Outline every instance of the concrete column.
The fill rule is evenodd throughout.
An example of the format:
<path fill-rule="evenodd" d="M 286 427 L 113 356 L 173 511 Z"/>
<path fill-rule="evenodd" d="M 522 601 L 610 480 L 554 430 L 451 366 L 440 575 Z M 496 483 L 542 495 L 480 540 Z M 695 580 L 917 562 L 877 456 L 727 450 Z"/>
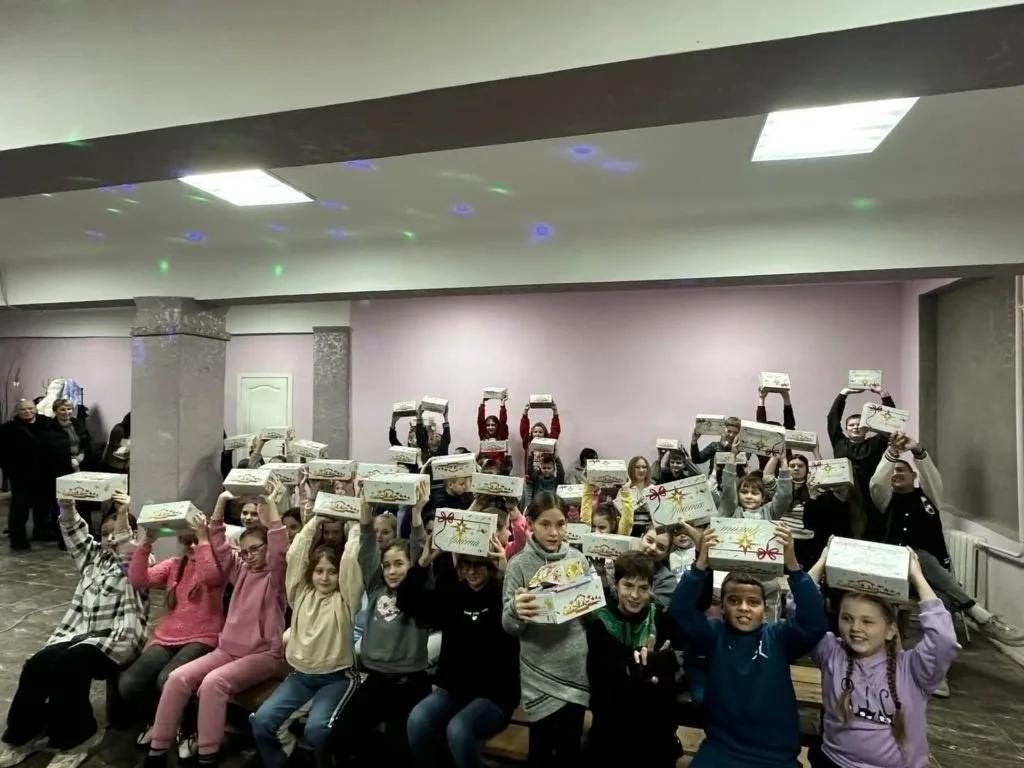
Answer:
<path fill-rule="evenodd" d="M 209 514 L 222 485 L 220 470 L 224 417 L 226 344 L 229 337 L 225 329 L 225 308 L 200 306 L 193 299 L 174 297 L 136 297 L 136 316 L 132 331 L 132 434 L 130 492 L 133 515 L 146 503 L 188 499 Z"/>
<path fill-rule="evenodd" d="M 344 326 L 334 327 L 314 327 L 313 426 L 313 440 L 328 444 L 330 458 L 350 458 L 351 388 L 351 328 Z"/>

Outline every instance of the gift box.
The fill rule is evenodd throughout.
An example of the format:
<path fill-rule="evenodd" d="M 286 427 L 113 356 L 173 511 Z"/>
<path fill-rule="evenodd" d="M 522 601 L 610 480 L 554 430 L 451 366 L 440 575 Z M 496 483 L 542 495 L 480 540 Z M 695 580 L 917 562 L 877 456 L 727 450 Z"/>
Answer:
<path fill-rule="evenodd" d="M 485 454 L 501 453 L 506 454 L 508 453 L 508 440 L 481 440 L 479 449 L 480 453 Z"/>
<path fill-rule="evenodd" d="M 790 391 L 791 387 L 790 375 L 788 373 L 768 372 L 761 372 L 759 375 L 759 386 L 762 391 L 767 392 L 781 393 Z"/>
<path fill-rule="evenodd" d="M 397 464 L 406 464 L 415 466 L 419 466 L 420 451 L 418 447 L 402 446 L 391 446 L 389 449 L 389 457 L 391 461 Z"/>
<path fill-rule="evenodd" d="M 831 588 L 875 595 L 895 601 L 908 601 L 910 592 L 909 575 L 910 551 L 905 547 L 838 537 L 834 537 L 830 542 L 825 567 L 827 584 Z"/>
<path fill-rule="evenodd" d="M 122 439 L 118 447 L 114 450 L 113 454 L 117 459 L 125 460 L 130 457 L 130 439 Z"/>
<path fill-rule="evenodd" d="M 852 389 L 865 390 L 875 388 L 881 388 L 882 384 L 882 371 L 878 370 L 850 370 L 848 378 L 848 388 Z"/>
<path fill-rule="evenodd" d="M 261 430 L 259 436 L 262 441 L 278 440 L 293 441 L 297 435 L 294 427 L 288 426 L 275 426 L 273 427 L 266 427 Z"/>
<path fill-rule="evenodd" d="M 684 522 L 694 524 L 704 521 L 717 513 L 717 508 L 706 476 L 698 475 L 661 485 L 653 485 L 645 489 L 643 498 L 654 525 L 661 529 L 676 526 Z"/>
<path fill-rule="evenodd" d="M 571 546 L 581 547 L 583 542 L 583 537 L 591 534 L 591 525 L 584 523 L 568 523 L 566 530 L 566 542 Z"/>
<path fill-rule="evenodd" d="M 445 552 L 482 557 L 489 556 L 491 538 L 496 534 L 497 518 L 493 513 L 455 509 L 442 508 L 436 510 L 432 538 L 434 547 Z"/>
<path fill-rule="evenodd" d="M 585 490 L 585 486 L 580 484 L 574 484 L 570 485 L 559 485 L 556 489 L 556 496 L 568 505 L 573 506 L 580 506 Z"/>
<path fill-rule="evenodd" d="M 223 486 L 226 490 L 236 496 L 242 497 L 253 496 L 266 496 L 272 491 L 272 478 L 270 470 L 265 468 L 253 469 L 235 469 L 230 471 L 224 481 Z"/>
<path fill-rule="evenodd" d="M 777 451 L 784 451 L 785 445 L 786 431 L 784 427 L 743 420 L 737 438 L 737 447 L 746 449 L 760 455 L 768 456 Z"/>
<path fill-rule="evenodd" d="M 508 387 L 485 387 L 483 391 L 483 400 L 505 400 L 508 396 Z"/>
<path fill-rule="evenodd" d="M 64 500 L 87 501 L 106 501 L 111 499 L 116 492 L 127 493 L 128 475 L 113 473 L 90 472 L 78 472 L 56 478 L 56 495 L 58 499 Z"/>
<path fill-rule="evenodd" d="M 402 401 L 393 403 L 393 415 L 402 417 L 411 416 L 416 416 L 418 413 L 418 405 L 416 401 Z"/>
<path fill-rule="evenodd" d="M 448 410 L 449 402 L 447 399 L 430 396 L 425 396 L 421 398 L 420 404 L 425 411 L 429 411 L 441 414 L 443 414 Z"/>
<path fill-rule="evenodd" d="M 190 533 L 195 525 L 205 520 L 205 515 L 189 501 L 179 501 L 159 504 L 147 504 L 142 507 L 137 520 L 138 526 L 160 535 L 173 536 Z"/>
<path fill-rule="evenodd" d="M 244 434 L 228 437 L 223 442 L 223 451 L 243 450 L 247 452 L 251 451 L 253 442 L 256 436 L 253 434 Z"/>
<path fill-rule="evenodd" d="M 747 573 L 757 576 L 773 578 L 783 575 L 784 569 L 784 557 L 781 545 L 775 537 L 773 521 L 715 517 L 710 520 L 710 528 L 714 530 L 721 542 L 709 550 L 709 564 L 712 570 L 741 573 Z"/>
<path fill-rule="evenodd" d="M 315 459 L 326 458 L 328 451 L 328 445 L 310 440 L 293 440 L 286 446 L 286 454 L 308 459 L 306 460 Z"/>
<path fill-rule="evenodd" d="M 278 480 L 285 485 L 297 485 L 301 478 L 301 474 L 305 465 L 300 463 L 271 462 L 263 466 L 270 471 L 272 477 Z"/>
<path fill-rule="evenodd" d="M 401 474 L 408 469 L 401 468 L 396 464 L 359 463 L 357 469 L 357 479 L 364 480 L 383 475 Z"/>
<path fill-rule="evenodd" d="M 791 450 L 808 451 L 814 451 L 818 444 L 817 436 L 815 432 L 795 430 L 787 430 L 785 434 L 785 446 Z"/>
<path fill-rule="evenodd" d="M 713 436 L 717 437 L 721 436 L 725 428 L 724 423 L 727 416 L 719 415 L 697 414 L 695 424 L 695 431 L 698 436 Z"/>
<path fill-rule="evenodd" d="M 436 480 L 442 480 L 471 477 L 480 470 L 473 454 L 453 454 L 446 456 L 436 456 L 430 460 L 432 476 Z"/>
<path fill-rule="evenodd" d="M 483 473 L 474 473 L 471 480 L 472 493 L 519 499 L 523 496 L 524 482 L 523 477 L 515 477 Z"/>
<path fill-rule="evenodd" d="M 808 477 L 807 481 L 809 485 L 823 487 L 832 487 L 846 485 L 853 485 L 854 479 L 853 468 L 849 458 L 819 460 L 810 462 L 808 466 Z"/>
<path fill-rule="evenodd" d="M 572 580 L 556 585 L 538 587 L 531 590 L 536 596 L 540 615 L 529 621 L 533 623 L 548 624 L 560 624 L 573 620 L 597 610 L 605 605 L 605 597 L 604 588 L 600 578 L 595 575 L 585 574 Z"/>
<path fill-rule="evenodd" d="M 419 489 L 429 490 L 429 477 L 425 475 L 407 474 L 381 474 L 370 477 L 364 479 L 362 485 L 363 498 L 369 503 L 382 504 L 413 505 L 417 503 L 417 493 Z"/>
<path fill-rule="evenodd" d="M 551 394 L 531 394 L 529 397 L 529 404 L 531 408 L 539 409 L 542 408 L 552 408 L 554 404 L 553 397 Z"/>
<path fill-rule="evenodd" d="M 359 521 L 362 501 L 357 497 L 339 495 L 323 491 L 319 491 L 314 501 L 313 514 L 337 520 L 350 520 Z"/>
<path fill-rule="evenodd" d="M 308 478 L 316 480 L 351 480 L 356 472 L 357 463 L 351 460 L 331 459 L 314 459 L 306 463 Z"/>
<path fill-rule="evenodd" d="M 540 455 L 543 454 L 554 454 L 557 446 L 557 440 L 549 438 L 534 438 L 530 444 L 530 449 L 532 453 Z"/>
<path fill-rule="evenodd" d="M 905 431 L 910 417 L 910 412 L 876 403 L 866 403 L 863 408 L 861 416 L 861 430 L 868 429 L 875 432 L 890 434 Z"/>
<path fill-rule="evenodd" d="M 635 537 L 613 534 L 603 534 L 590 532 L 582 536 L 582 552 L 587 558 L 614 559 L 627 552 L 640 549 L 640 539 Z"/>
<path fill-rule="evenodd" d="M 678 451 L 682 449 L 679 439 L 669 438 L 657 438 L 656 443 L 656 450 L 665 451 Z"/>
<path fill-rule="evenodd" d="M 721 466 L 729 463 L 732 455 L 729 451 L 721 451 L 715 453 L 715 462 L 716 466 Z M 736 465 L 746 465 L 749 460 L 747 453 L 741 451 L 736 454 Z"/>
<path fill-rule="evenodd" d="M 586 464 L 586 479 L 589 484 L 601 487 L 605 487 L 625 485 L 629 480 L 626 462 L 622 460 L 588 460 Z"/>

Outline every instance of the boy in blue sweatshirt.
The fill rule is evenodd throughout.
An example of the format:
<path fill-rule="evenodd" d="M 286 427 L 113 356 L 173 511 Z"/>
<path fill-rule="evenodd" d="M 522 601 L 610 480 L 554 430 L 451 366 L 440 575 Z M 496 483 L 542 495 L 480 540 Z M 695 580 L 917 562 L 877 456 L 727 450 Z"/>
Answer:
<path fill-rule="evenodd" d="M 708 679 L 704 699 L 706 737 L 691 764 L 691 768 L 797 768 L 800 743 L 798 707 L 790 673 L 790 663 L 810 652 L 829 628 L 823 603 L 814 581 L 801 570 L 788 527 L 779 524 L 775 534 L 782 546 L 795 608 L 794 615 L 776 624 L 765 624 L 765 600 L 763 584 L 750 576 L 730 573 L 721 587 L 722 619 L 707 618 L 697 604 L 713 574 L 708 565 L 708 551 L 720 541 L 711 528 L 703 532 L 695 565 L 685 572 L 671 600 L 670 612 L 697 652 L 708 657 Z"/>

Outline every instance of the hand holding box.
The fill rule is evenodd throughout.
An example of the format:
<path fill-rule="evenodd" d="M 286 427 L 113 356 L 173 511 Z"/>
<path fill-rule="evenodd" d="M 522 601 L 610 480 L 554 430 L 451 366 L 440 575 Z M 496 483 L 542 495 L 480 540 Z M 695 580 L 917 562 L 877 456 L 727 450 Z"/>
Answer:
<path fill-rule="evenodd" d="M 472 477 L 479 470 L 475 457 L 471 454 L 453 454 L 446 456 L 437 456 L 432 458 L 430 462 L 433 477 L 437 480 L 442 480 Z"/>
<path fill-rule="evenodd" d="M 848 388 L 856 390 L 868 390 L 881 389 L 882 383 L 882 371 L 878 370 L 850 370 L 848 376 Z"/>
<path fill-rule="evenodd" d="M 362 501 L 359 497 L 344 496 L 326 492 L 321 490 L 317 493 L 314 503 L 313 514 L 319 516 L 337 520 L 350 520 L 359 521 Z"/>
<path fill-rule="evenodd" d="M 793 450 L 813 452 L 818 446 L 818 439 L 815 432 L 795 430 L 787 430 L 785 434 L 785 447 Z"/>
<path fill-rule="evenodd" d="M 278 440 L 291 441 L 296 438 L 296 432 L 293 426 L 273 426 L 271 427 L 266 427 L 262 429 L 259 436 L 262 441 Z"/>
<path fill-rule="evenodd" d="M 785 447 L 786 431 L 784 427 L 743 420 L 736 438 L 736 446 L 751 451 L 760 455 L 769 456 L 776 452 L 783 452 Z"/>
<path fill-rule="evenodd" d="M 556 585 L 539 587 L 530 590 L 535 596 L 541 614 L 529 621 L 533 623 L 548 624 L 561 624 L 581 617 L 599 609 L 605 605 L 605 597 L 603 584 L 597 576 L 588 573 L 571 581 Z"/>
<path fill-rule="evenodd" d="M 491 539 L 496 533 L 497 517 L 493 513 L 444 508 L 436 510 L 433 534 L 433 544 L 439 550 L 452 553 L 482 557 L 488 557 L 490 553 Z"/>
<path fill-rule="evenodd" d="M 223 445 L 223 451 L 243 450 L 247 452 L 251 451 L 252 445 L 256 437 L 254 434 L 243 434 L 229 437 L 224 440 Z"/>
<path fill-rule="evenodd" d="M 715 462 L 716 466 L 723 466 L 729 463 L 733 460 L 733 453 L 726 451 L 722 451 L 715 454 Z M 746 453 L 741 451 L 735 455 L 735 464 L 744 466 L 749 463 L 749 458 Z"/>
<path fill-rule="evenodd" d="M 788 373 L 768 372 L 761 372 L 759 375 L 759 389 L 765 393 L 788 393 L 791 388 L 790 376 Z"/>
<path fill-rule="evenodd" d="M 847 485 L 853 485 L 854 477 L 852 465 L 848 458 L 811 461 L 808 466 L 808 476 L 807 481 L 809 485 L 826 488 Z"/>
<path fill-rule="evenodd" d="M 148 504 L 143 506 L 138 517 L 138 526 L 158 536 L 176 536 L 189 533 L 201 522 L 205 522 L 205 515 L 189 501 L 180 501 L 158 504 Z"/>
<path fill-rule="evenodd" d="M 270 470 L 272 477 L 278 480 L 285 485 L 297 485 L 300 481 L 302 472 L 305 465 L 298 463 L 272 462 L 265 465 L 265 468 Z"/>
<path fill-rule="evenodd" d="M 522 477 L 515 477 L 483 473 L 475 473 L 471 480 L 471 489 L 474 494 L 479 494 L 518 499 L 522 498 L 524 487 L 524 481 Z"/>
<path fill-rule="evenodd" d="M 504 387 L 485 387 L 483 393 L 483 400 L 498 400 L 504 402 L 508 397 L 508 388 Z"/>
<path fill-rule="evenodd" d="M 586 465 L 586 479 L 589 484 L 600 487 L 624 486 L 629 480 L 626 462 L 622 460 L 587 460 Z"/>
<path fill-rule="evenodd" d="M 697 414 L 695 422 L 695 433 L 699 436 L 711 436 L 720 437 L 726 428 L 724 424 L 726 417 L 723 415 Z"/>
<path fill-rule="evenodd" d="M 389 457 L 391 461 L 397 464 L 406 464 L 415 466 L 419 465 L 420 452 L 418 448 L 410 446 L 391 446 L 389 449 Z"/>
<path fill-rule="evenodd" d="M 554 404 L 553 397 L 551 394 L 531 394 L 529 397 L 529 407 L 532 409 L 548 409 L 553 408 Z"/>
<path fill-rule="evenodd" d="M 654 525 L 660 529 L 676 527 L 684 523 L 697 524 L 717 514 L 717 508 L 706 476 L 699 475 L 664 484 L 650 486 L 645 490 L 643 498 Z"/>
<path fill-rule="evenodd" d="M 583 495 L 585 491 L 585 486 L 581 484 L 574 484 L 570 485 L 559 485 L 556 489 L 556 496 L 562 500 L 566 505 L 579 507 L 582 502 Z"/>
<path fill-rule="evenodd" d="M 412 401 L 400 401 L 394 403 L 392 412 L 394 417 L 409 417 L 418 415 L 419 411 L 417 402 L 414 400 Z"/>
<path fill-rule="evenodd" d="M 307 459 L 308 460 L 326 458 L 328 451 L 328 445 L 310 440 L 303 440 L 299 439 L 291 441 L 286 448 L 287 454 Z"/>
<path fill-rule="evenodd" d="M 224 480 L 223 487 L 230 493 L 239 497 L 250 497 L 254 496 L 265 497 L 271 493 L 273 488 L 273 480 L 269 469 L 232 469 Z"/>
<path fill-rule="evenodd" d="M 861 429 L 887 434 L 892 434 L 905 431 L 910 417 L 910 412 L 876 403 L 866 403 L 863 408 L 861 416 Z"/>
<path fill-rule="evenodd" d="M 338 480 L 349 481 L 355 476 L 357 462 L 351 460 L 331 459 L 315 459 L 306 463 L 308 478 L 315 480 Z"/>
<path fill-rule="evenodd" d="M 420 404 L 423 410 L 434 412 L 440 414 L 446 414 L 449 407 L 449 402 L 447 399 L 430 396 L 425 396 L 421 398 Z"/>
<path fill-rule="evenodd" d="M 678 451 L 682 449 L 679 439 L 669 438 L 657 438 L 656 443 L 656 451 Z"/>
<path fill-rule="evenodd" d="M 603 534 L 590 532 L 582 536 L 582 551 L 585 557 L 596 559 L 614 559 L 627 552 L 640 549 L 641 540 L 635 537 L 613 534 Z"/>
<path fill-rule="evenodd" d="M 835 537 L 830 541 L 826 563 L 826 579 L 829 587 L 875 595 L 895 601 L 907 601 L 909 597 L 909 582 L 910 552 L 906 547 Z"/>
<path fill-rule="evenodd" d="M 784 571 L 784 555 L 782 547 L 775 536 L 775 523 L 771 521 L 715 517 L 710 520 L 710 527 L 719 537 L 719 543 L 709 550 L 709 566 L 714 570 L 752 574 L 756 576 L 775 577 L 781 576 Z"/>
<path fill-rule="evenodd" d="M 127 475 L 116 473 L 90 472 L 77 472 L 56 478 L 56 498 L 62 500 L 87 501 L 107 501 L 113 498 L 116 493 L 127 494 L 128 482 Z"/>
<path fill-rule="evenodd" d="M 530 448 L 531 452 L 538 455 L 542 455 L 546 454 L 551 455 L 555 454 L 557 447 L 557 440 L 549 438 L 534 438 L 530 444 Z"/>

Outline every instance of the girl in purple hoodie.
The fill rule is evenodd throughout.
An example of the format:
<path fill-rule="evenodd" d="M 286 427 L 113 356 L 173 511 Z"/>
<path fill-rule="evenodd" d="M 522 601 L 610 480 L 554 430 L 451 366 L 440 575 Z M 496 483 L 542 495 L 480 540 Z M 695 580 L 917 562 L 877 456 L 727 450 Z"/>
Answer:
<path fill-rule="evenodd" d="M 916 554 L 911 549 L 909 578 L 918 596 L 923 638 L 911 650 L 901 650 L 894 607 L 878 597 L 847 592 L 839 608 L 839 638 L 829 631 L 810 654 L 822 673 L 822 696 L 824 711 L 822 747 L 811 755 L 811 768 L 927 768 L 929 761 L 926 712 L 927 703 L 956 657 L 958 645 L 951 617 L 922 574 Z M 828 552 L 827 547 L 808 575 L 820 582 Z"/>

